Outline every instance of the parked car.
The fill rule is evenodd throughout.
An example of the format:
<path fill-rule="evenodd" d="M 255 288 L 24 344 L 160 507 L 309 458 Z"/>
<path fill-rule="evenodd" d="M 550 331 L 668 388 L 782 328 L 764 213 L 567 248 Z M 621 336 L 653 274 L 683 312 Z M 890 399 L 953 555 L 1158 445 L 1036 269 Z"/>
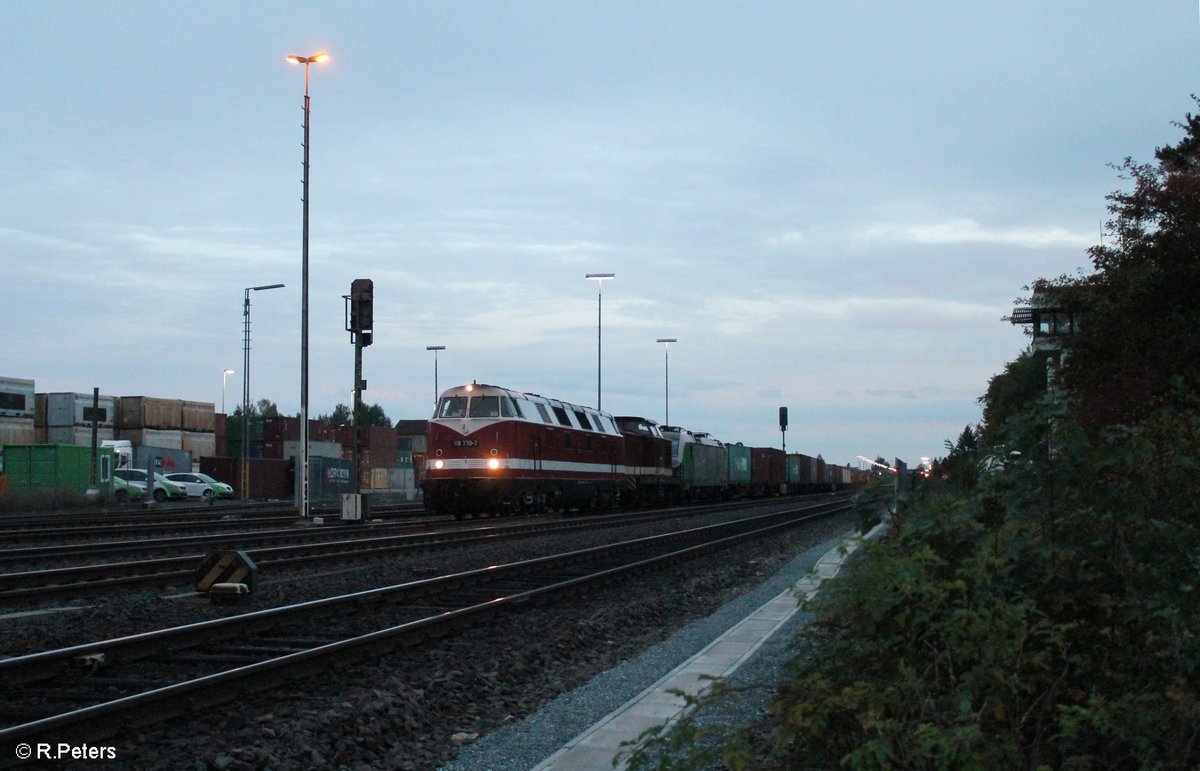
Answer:
<path fill-rule="evenodd" d="M 142 500 L 145 496 L 145 484 L 143 483 L 128 481 L 119 476 L 114 476 L 112 480 L 112 495 L 114 500 L 119 504 L 125 504 L 129 502 Z"/>
<path fill-rule="evenodd" d="M 182 487 L 156 472 L 155 477 L 153 496 L 155 501 L 160 502 L 171 500 L 185 499 L 188 495 Z M 146 487 L 147 471 L 140 469 L 118 469 L 113 472 L 114 477 L 138 486 L 144 491 Z"/>
<path fill-rule="evenodd" d="M 211 501 L 216 498 L 225 498 L 233 496 L 233 489 L 230 485 L 216 480 L 210 476 L 202 473 L 177 472 L 165 475 L 166 479 L 182 487 L 189 497 L 199 497 L 207 501 Z"/>

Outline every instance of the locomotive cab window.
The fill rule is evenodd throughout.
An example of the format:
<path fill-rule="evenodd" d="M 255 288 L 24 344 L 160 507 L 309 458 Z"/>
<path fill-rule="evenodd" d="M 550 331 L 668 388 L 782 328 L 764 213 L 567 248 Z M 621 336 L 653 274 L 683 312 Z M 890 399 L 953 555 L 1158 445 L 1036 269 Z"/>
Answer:
<path fill-rule="evenodd" d="M 443 397 L 436 416 L 439 418 L 447 418 L 466 417 L 468 397 L 457 396 Z"/>
<path fill-rule="evenodd" d="M 476 396 L 471 398 L 469 414 L 470 418 L 491 418 L 500 417 L 500 412 L 499 397 L 495 396 Z"/>

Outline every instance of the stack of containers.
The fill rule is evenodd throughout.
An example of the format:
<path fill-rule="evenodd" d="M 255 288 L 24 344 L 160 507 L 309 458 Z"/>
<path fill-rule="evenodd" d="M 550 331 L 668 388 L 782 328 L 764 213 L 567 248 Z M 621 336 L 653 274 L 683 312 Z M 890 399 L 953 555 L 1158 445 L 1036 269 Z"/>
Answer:
<path fill-rule="evenodd" d="M 92 394 L 65 392 L 37 394 L 37 423 L 46 427 L 46 443 L 53 445 L 75 445 L 90 446 L 92 439 L 92 410 L 94 398 Z M 97 442 L 114 439 L 116 401 L 114 397 L 101 395 L 98 399 L 98 410 L 96 414 Z"/>
<path fill-rule="evenodd" d="M 397 437 L 394 429 L 378 426 L 370 426 L 364 428 L 362 463 L 363 467 L 360 480 L 362 486 L 369 489 L 387 489 L 390 485 L 391 477 L 390 470 L 397 466 Z"/>
<path fill-rule="evenodd" d="M 181 444 L 182 449 L 190 451 L 195 458 L 215 456 L 217 454 L 215 405 L 211 403 L 182 401 L 182 421 Z"/>
<path fill-rule="evenodd" d="M 165 399 L 145 396 L 122 396 L 119 401 L 119 439 L 129 440 L 134 446 L 147 446 L 167 449 L 182 450 L 183 406 L 182 400 Z"/>
<path fill-rule="evenodd" d="M 5 377 L 0 377 L 0 446 L 37 443 L 35 428 L 35 380 Z"/>

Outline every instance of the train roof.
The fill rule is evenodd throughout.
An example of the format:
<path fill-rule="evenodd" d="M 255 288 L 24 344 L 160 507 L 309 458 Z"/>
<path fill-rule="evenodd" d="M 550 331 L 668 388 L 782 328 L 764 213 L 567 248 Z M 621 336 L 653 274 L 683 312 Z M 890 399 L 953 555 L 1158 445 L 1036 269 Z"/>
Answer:
<path fill-rule="evenodd" d="M 615 420 L 610 414 L 594 408 L 500 386 L 474 382 L 446 389 L 439 397 L 439 410 L 432 420 L 458 419 L 463 416 L 452 416 L 442 412 L 445 399 L 487 396 L 505 397 L 517 406 L 517 414 L 509 416 L 503 413 L 489 416 L 480 415 L 475 417 L 502 417 L 607 434 L 619 435 L 620 431 Z"/>

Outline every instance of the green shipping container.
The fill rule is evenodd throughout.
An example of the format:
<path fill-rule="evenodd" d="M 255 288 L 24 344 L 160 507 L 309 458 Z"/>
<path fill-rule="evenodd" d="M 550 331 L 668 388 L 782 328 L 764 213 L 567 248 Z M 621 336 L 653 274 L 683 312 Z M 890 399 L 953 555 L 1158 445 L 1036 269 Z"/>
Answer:
<path fill-rule="evenodd" d="M 113 449 L 108 447 L 96 448 L 95 484 L 92 483 L 92 451 L 90 447 L 71 445 L 8 445 L 3 448 L 3 465 L 8 481 L 8 489 L 20 491 L 57 489 L 83 493 L 90 489 L 97 489 L 103 497 L 112 494 Z"/>
<path fill-rule="evenodd" d="M 751 481 L 751 452 L 750 448 L 739 444 L 727 445 L 729 456 L 729 483 L 735 485 L 748 485 Z"/>

